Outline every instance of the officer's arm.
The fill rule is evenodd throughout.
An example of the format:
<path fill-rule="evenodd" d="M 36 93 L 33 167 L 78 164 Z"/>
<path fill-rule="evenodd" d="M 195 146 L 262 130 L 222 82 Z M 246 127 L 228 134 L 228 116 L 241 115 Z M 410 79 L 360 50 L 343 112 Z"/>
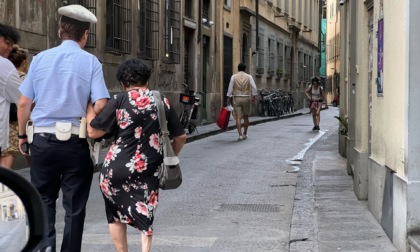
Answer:
<path fill-rule="evenodd" d="M 103 109 L 107 103 L 108 101 L 108 99 L 104 98 L 102 99 L 100 99 L 96 101 L 93 105 L 93 109 L 95 113 L 95 114 L 99 114 Z"/>
<path fill-rule="evenodd" d="M 87 108 L 87 115 L 86 120 L 87 118 L 87 129 L 88 137 L 94 139 L 99 138 L 105 135 L 106 133 L 105 131 L 99 130 L 94 128 L 90 125 L 92 120 L 96 117 L 95 108 L 94 110 L 94 105 L 92 105 L 89 101 Z M 98 99 L 97 103 L 99 101 Z M 102 112 L 102 109 L 101 110 Z"/>
<path fill-rule="evenodd" d="M 30 117 L 31 110 L 32 104 L 32 99 L 29 98 L 23 95 L 21 95 L 18 105 L 18 111 L 17 109 L 18 115 L 18 119 L 19 135 L 26 135 L 26 123 L 29 121 Z M 21 148 L 22 145 L 28 141 L 27 138 L 20 138 L 19 141 L 19 150 L 23 153 L 24 153 Z"/>

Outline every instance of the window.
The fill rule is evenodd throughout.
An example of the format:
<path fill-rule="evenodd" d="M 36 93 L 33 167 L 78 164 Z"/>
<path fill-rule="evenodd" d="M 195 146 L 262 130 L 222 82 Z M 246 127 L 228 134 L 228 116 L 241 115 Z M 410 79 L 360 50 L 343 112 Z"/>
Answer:
<path fill-rule="evenodd" d="M 209 13 L 210 7 L 210 1 L 208 0 L 203 0 L 202 7 L 202 18 L 204 18 L 208 20 L 210 20 L 209 17 L 210 17 Z"/>
<path fill-rule="evenodd" d="M 67 1 L 63 1 L 64 5 L 67 5 L 78 4 L 83 6 L 90 11 L 96 16 L 96 0 L 69 0 Z M 96 24 L 90 24 L 88 39 L 85 47 L 88 48 L 95 48 L 96 46 Z"/>
<path fill-rule="evenodd" d="M 174 64 L 180 64 L 180 27 L 181 23 L 180 14 L 181 0 L 166 0 L 165 5 L 166 12 L 165 15 L 165 32 L 164 36 L 165 46 L 165 63 Z"/>
<path fill-rule="evenodd" d="M 291 74 L 292 61 L 291 60 L 291 47 L 289 46 L 285 46 L 285 55 L 286 59 L 285 66 L 285 78 L 290 78 Z"/>
<path fill-rule="evenodd" d="M 309 68 L 308 82 L 310 82 L 310 78 L 313 76 L 314 76 L 313 61 L 313 57 L 311 56 L 309 56 L 309 63 L 308 70 Z"/>
<path fill-rule="evenodd" d="M 230 9 L 231 9 L 231 0 L 224 0 L 224 7 Z"/>
<path fill-rule="evenodd" d="M 296 1 L 298 0 L 292 0 L 292 17 L 296 19 L 297 19 L 296 6 Z"/>
<path fill-rule="evenodd" d="M 264 72 L 264 37 L 264 33 L 259 33 L 258 40 L 258 62 L 257 73 L 259 74 L 263 74 Z"/>
<path fill-rule="evenodd" d="M 139 32 L 140 50 L 140 57 L 147 60 L 159 60 L 159 0 L 140 0 L 140 10 L 139 14 L 140 18 Z M 147 36 L 144 35 L 147 34 Z"/>
<path fill-rule="evenodd" d="M 191 0 L 185 0 L 184 3 L 184 15 L 189 18 L 194 18 L 193 13 L 193 1 Z"/>
<path fill-rule="evenodd" d="M 107 51 L 118 55 L 125 54 L 129 54 L 131 51 L 131 37 L 132 31 L 131 27 L 132 23 L 131 16 L 131 1 L 127 0 L 106 0 L 106 16 L 107 20 L 106 25 L 106 43 Z"/>
<path fill-rule="evenodd" d="M 275 53 L 276 43 L 274 39 L 269 39 L 268 44 L 269 54 L 269 58 L 268 75 L 270 76 L 274 76 L 275 74 Z"/>
<path fill-rule="evenodd" d="M 282 10 L 282 4 L 283 0 L 277 0 L 277 8 L 278 10 Z"/>
<path fill-rule="evenodd" d="M 304 69 L 303 65 L 304 67 L 303 60 L 303 53 L 299 51 L 298 54 L 298 81 L 302 82 L 304 79 Z"/>
<path fill-rule="evenodd" d="M 284 76 L 285 73 L 283 63 L 284 60 L 283 55 L 283 44 L 281 43 L 277 43 L 277 63 L 276 76 L 279 78 L 285 77 Z"/>
<path fill-rule="evenodd" d="M 285 10 L 284 8 L 285 12 L 284 10 L 285 13 L 290 13 L 289 6 L 289 0 L 285 0 Z"/>

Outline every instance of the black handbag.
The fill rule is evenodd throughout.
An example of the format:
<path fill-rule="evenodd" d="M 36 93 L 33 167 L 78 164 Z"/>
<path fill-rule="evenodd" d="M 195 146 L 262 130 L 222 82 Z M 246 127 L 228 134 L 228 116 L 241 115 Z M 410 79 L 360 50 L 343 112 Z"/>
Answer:
<path fill-rule="evenodd" d="M 15 103 L 11 103 L 10 106 L 9 119 L 9 123 L 16 122 L 18 121 L 17 114 L 17 105 Z"/>
<path fill-rule="evenodd" d="M 162 165 L 158 169 L 159 187 L 164 190 L 175 189 L 181 185 L 182 181 L 182 175 L 179 163 L 179 158 L 175 154 L 173 150 L 169 136 L 169 132 L 167 128 L 167 124 L 166 115 L 163 103 L 161 97 L 160 93 L 157 91 L 153 91 L 153 95 L 157 106 L 158 114 L 158 118 L 161 129 L 162 135 L 161 141 L 163 153 L 163 157 L 164 156 Z"/>

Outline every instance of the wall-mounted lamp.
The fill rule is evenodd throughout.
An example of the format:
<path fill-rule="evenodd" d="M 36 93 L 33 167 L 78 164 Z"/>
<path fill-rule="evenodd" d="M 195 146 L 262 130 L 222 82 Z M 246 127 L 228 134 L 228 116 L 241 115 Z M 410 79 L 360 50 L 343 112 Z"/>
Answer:
<path fill-rule="evenodd" d="M 214 24 L 214 22 L 210 20 L 208 20 L 205 18 L 203 18 L 202 21 L 203 25 L 205 25 L 209 27 L 213 26 Z"/>
<path fill-rule="evenodd" d="M 343 6 L 345 2 L 345 0 L 340 0 L 339 3 L 340 6 Z"/>

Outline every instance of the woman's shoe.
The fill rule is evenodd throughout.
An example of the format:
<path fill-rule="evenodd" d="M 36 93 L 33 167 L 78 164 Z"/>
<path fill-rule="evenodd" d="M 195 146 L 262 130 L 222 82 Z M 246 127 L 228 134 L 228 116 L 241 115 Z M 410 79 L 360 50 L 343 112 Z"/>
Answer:
<path fill-rule="evenodd" d="M 244 140 L 243 135 L 240 135 L 238 139 L 238 141 Z"/>

